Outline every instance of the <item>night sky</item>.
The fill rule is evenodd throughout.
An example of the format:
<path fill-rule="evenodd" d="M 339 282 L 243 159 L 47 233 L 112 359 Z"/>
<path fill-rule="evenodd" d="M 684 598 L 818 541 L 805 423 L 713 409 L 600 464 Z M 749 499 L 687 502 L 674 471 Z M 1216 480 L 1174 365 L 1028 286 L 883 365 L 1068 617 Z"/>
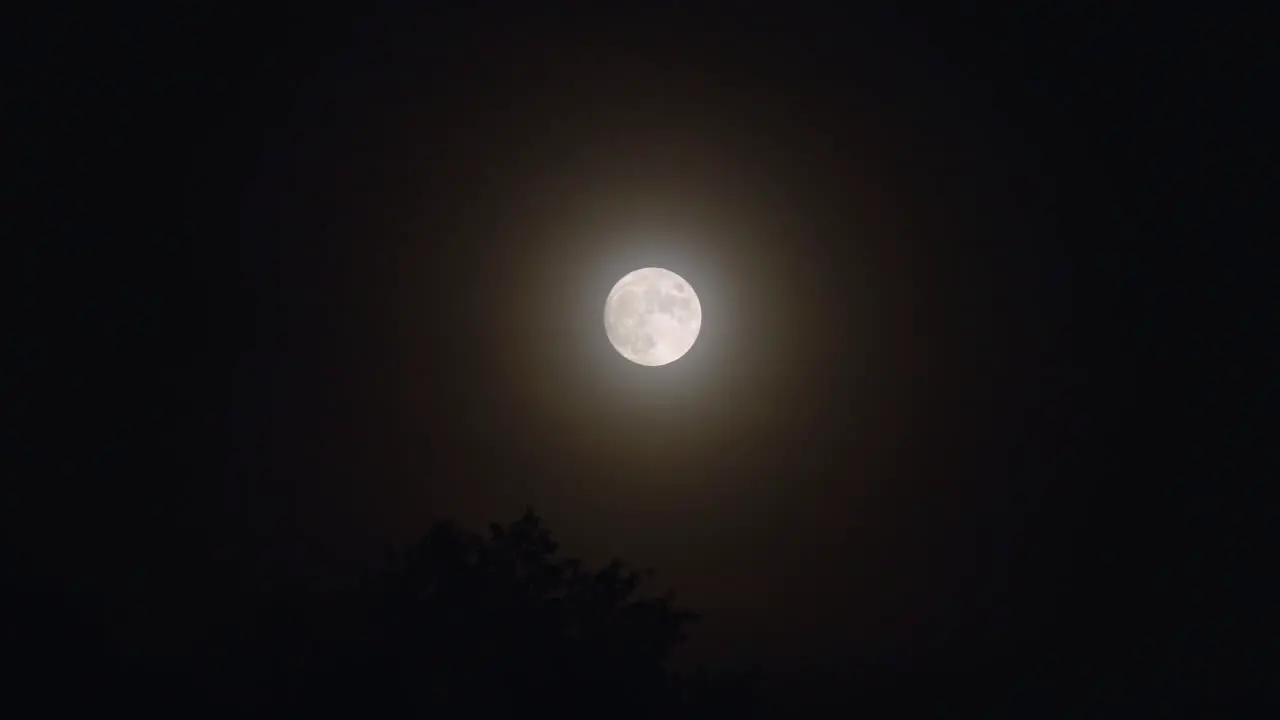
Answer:
<path fill-rule="evenodd" d="M 1108 30 L 1093 18 L 872 12 L 695 11 L 659 3 L 637 12 L 382 9 L 159 16 L 138 26 L 82 92 L 100 114 L 83 142 L 101 152 L 90 187 L 108 219 L 131 218 L 136 229 L 78 270 L 111 291 L 81 352 L 102 359 L 74 377 L 105 399 L 72 420 L 102 471 L 76 481 L 76 502 L 53 484 L 30 490 L 30 500 L 61 518 L 56 528 L 29 515 L 12 526 L 52 566 L 103 597 L 132 642 L 164 645 L 199 636 L 200 616 L 283 585 L 329 582 L 443 517 L 478 527 L 537 508 L 568 552 L 599 563 L 615 556 L 657 571 L 655 583 L 704 616 L 687 649 L 691 658 L 762 666 L 781 683 L 836 683 L 869 671 L 1056 678 L 1081 667 L 1072 654 L 1101 637 L 1095 612 L 1101 546 L 1097 475 L 1080 470 L 1080 395 L 1089 385 L 1079 341 L 1080 255 L 1096 240 L 1107 195 L 1119 182 L 1098 83 L 1125 70 L 1106 56 Z M 609 346 L 602 319 L 604 297 L 622 275 L 647 265 L 668 268 L 690 281 L 703 305 L 702 333 L 687 356 L 663 368 L 629 364 Z"/>

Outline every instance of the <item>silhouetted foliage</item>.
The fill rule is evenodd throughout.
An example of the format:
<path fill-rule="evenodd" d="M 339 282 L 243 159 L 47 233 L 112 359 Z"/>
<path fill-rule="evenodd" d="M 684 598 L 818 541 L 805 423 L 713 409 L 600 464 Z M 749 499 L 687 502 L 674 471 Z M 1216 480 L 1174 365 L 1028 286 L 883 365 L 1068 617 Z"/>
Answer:
<path fill-rule="evenodd" d="M 368 710 L 369 699 L 410 714 L 453 709 L 510 715 L 538 709 L 574 714 L 607 713 L 613 717 L 647 717 L 671 708 L 679 697 L 676 679 L 667 664 L 693 614 L 673 607 L 671 596 L 652 598 L 639 594 L 643 574 L 616 562 L 591 572 L 575 559 L 557 557 L 558 547 L 538 516 L 530 510 L 507 526 L 492 524 L 487 535 L 472 534 L 450 523 L 438 524 L 351 598 L 356 628 L 335 651 L 334 682 L 325 688 L 326 705 Z"/>

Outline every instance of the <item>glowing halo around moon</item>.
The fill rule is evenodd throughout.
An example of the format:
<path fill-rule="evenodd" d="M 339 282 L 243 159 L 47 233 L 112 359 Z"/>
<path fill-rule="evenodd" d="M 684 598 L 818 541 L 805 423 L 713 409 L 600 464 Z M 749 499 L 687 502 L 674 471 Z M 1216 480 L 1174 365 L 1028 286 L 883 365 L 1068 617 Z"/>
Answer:
<path fill-rule="evenodd" d="M 646 366 L 662 366 L 675 361 L 687 353 L 696 341 L 701 326 L 701 307 L 694 289 L 679 275 L 666 269 L 649 267 L 630 272 L 618 281 L 609 293 L 604 310 L 604 321 L 608 339 L 620 355 L 634 363 Z"/>

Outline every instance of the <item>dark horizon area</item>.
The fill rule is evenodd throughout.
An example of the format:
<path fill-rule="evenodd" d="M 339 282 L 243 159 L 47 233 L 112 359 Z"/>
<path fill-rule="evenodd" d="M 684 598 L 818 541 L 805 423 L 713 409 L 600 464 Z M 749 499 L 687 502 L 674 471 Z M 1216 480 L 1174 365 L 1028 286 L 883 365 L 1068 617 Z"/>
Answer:
<path fill-rule="evenodd" d="M 779 714 L 920 696 L 941 707 L 1074 712 L 1222 708 L 1251 701 L 1260 685 L 1227 631 L 1186 630 L 1187 617 L 1245 625 L 1221 556 L 1232 521 L 1223 519 L 1208 542 L 1183 531 L 1192 490 L 1142 458 L 1151 410 L 1138 401 L 1144 282 L 1131 272 L 1146 208 L 1163 202 L 1153 104 L 1170 82 L 1153 69 L 1170 50 L 1141 17 L 1085 9 L 922 13 L 871 7 L 812 14 L 797 6 L 703 9 L 690 4 L 528 9 L 375 2 L 358 9 L 105 11 L 43 26 L 30 50 L 34 113 L 23 114 L 47 159 L 29 186 L 72 245 L 39 253 L 59 279 L 40 322 L 69 328 L 57 351 L 31 357 L 46 397 L 28 425 L 53 439 L 30 444 L 45 481 L 20 484 L 4 512 L 8 583 L 45 589 L 96 614 L 107 658 L 189 659 L 221 632 L 280 598 L 322 598 L 445 519 L 480 532 L 534 507 L 566 554 L 600 568 L 616 558 L 655 572 L 652 586 L 701 616 L 675 654 L 676 667 L 754 668 Z M 601 316 L 608 289 L 629 270 L 656 265 L 681 274 L 700 297 L 703 329 L 689 354 L 662 368 L 632 365 L 610 347 Z M 1222 591 L 1214 601 L 1186 589 L 1194 572 Z"/>

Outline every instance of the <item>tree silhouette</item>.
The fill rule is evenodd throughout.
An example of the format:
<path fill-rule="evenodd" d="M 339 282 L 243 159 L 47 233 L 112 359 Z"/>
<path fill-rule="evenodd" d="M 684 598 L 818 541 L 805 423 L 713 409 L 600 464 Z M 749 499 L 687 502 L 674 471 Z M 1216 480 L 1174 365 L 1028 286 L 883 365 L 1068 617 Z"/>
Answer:
<path fill-rule="evenodd" d="M 672 594 L 652 598 L 639 592 L 647 575 L 616 560 L 595 571 L 575 559 L 558 557 L 558 548 L 540 517 L 529 509 L 508 525 L 491 524 L 487 536 L 469 532 L 450 522 L 437 523 L 420 541 L 394 557 L 388 567 L 370 575 L 345 599 L 340 640 L 328 648 L 329 666 L 306 694 L 327 708 L 366 713 L 383 710 L 409 716 L 461 712 L 507 716 L 552 712 L 571 715 L 606 714 L 614 718 L 675 717 L 714 696 L 710 683 L 680 677 L 669 668 L 671 656 L 697 615 L 675 607 Z"/>

